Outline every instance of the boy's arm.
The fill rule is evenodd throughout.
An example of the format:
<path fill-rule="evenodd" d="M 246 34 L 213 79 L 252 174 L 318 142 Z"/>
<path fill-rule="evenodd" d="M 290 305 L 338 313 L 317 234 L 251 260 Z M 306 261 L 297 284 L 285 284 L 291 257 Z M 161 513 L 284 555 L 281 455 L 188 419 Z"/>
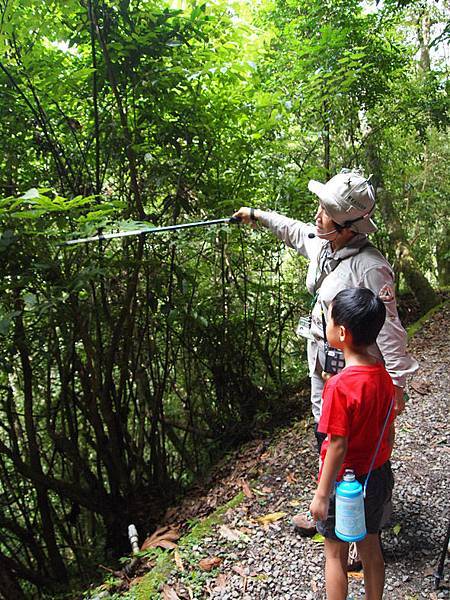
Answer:
<path fill-rule="evenodd" d="M 325 520 L 328 514 L 329 500 L 331 491 L 335 483 L 337 475 L 341 467 L 347 451 L 348 440 L 347 437 L 332 435 L 329 446 L 327 450 L 319 483 L 312 502 L 310 506 L 310 512 L 314 520 Z"/>

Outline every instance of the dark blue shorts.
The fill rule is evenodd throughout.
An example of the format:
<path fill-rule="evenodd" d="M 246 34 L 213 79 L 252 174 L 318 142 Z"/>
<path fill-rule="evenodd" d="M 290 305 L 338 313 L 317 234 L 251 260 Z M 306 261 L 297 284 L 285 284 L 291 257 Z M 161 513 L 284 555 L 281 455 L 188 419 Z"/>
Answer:
<path fill-rule="evenodd" d="M 381 524 L 384 510 L 386 505 L 391 499 L 394 481 L 390 461 L 388 461 L 380 467 L 372 471 L 369 480 L 367 488 L 366 497 L 364 501 L 366 526 L 367 532 L 371 534 L 378 533 L 381 528 Z M 316 523 L 317 531 L 326 538 L 341 541 L 335 534 L 335 495 L 333 491 L 329 507 L 328 516 L 325 521 L 319 521 Z M 366 479 L 366 474 L 356 478 L 363 486 Z"/>

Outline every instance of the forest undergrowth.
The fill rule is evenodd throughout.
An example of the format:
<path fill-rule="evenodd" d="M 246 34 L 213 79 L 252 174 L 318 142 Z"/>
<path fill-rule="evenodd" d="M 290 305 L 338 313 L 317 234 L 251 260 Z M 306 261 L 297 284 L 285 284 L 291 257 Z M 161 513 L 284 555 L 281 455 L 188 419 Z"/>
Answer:
<path fill-rule="evenodd" d="M 103 592 L 116 598 L 173 600 L 197 598 L 292 599 L 316 599 L 323 597 L 322 558 L 322 538 L 302 539 L 292 529 L 289 517 L 307 506 L 315 483 L 317 463 L 310 417 L 295 419 L 271 435 L 261 436 L 226 456 L 211 472 L 208 478 L 197 483 L 180 503 L 169 509 L 161 526 L 143 541 L 140 554 L 123 569 L 114 572 L 115 582 L 105 583 L 87 596 L 94 598 L 96 593 Z M 448 487 L 450 442 L 448 434 L 446 390 L 449 382 L 449 343 L 445 333 L 450 313 L 450 304 L 446 301 L 424 318 L 409 343 L 409 349 L 420 362 L 420 370 L 409 386 L 410 400 L 404 415 L 399 419 L 393 466 L 396 477 L 393 517 L 383 535 L 387 574 L 386 597 L 390 600 L 411 600 L 445 598 L 449 588 L 448 560 L 439 591 L 434 589 L 434 577 L 448 521 L 449 492 Z M 356 600 L 363 592 L 362 573 L 349 573 L 351 593 Z"/>

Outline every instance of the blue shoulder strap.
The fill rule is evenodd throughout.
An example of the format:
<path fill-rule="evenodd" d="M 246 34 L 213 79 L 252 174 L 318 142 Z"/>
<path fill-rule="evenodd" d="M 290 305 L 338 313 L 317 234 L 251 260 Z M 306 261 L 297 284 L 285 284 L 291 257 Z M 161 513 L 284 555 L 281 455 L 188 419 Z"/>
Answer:
<path fill-rule="evenodd" d="M 394 397 L 393 397 L 390 404 L 381 432 L 371 463 L 369 469 L 364 485 L 363 492 L 363 497 L 366 498 L 366 492 L 367 486 L 373 466 L 380 447 L 385 430 L 392 410 L 394 403 Z"/>

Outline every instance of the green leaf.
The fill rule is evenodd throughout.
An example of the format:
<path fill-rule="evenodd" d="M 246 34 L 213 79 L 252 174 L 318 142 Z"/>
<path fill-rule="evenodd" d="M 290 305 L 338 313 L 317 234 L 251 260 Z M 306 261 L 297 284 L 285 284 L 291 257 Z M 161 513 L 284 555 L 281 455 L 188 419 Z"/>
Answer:
<path fill-rule="evenodd" d="M 76 71 L 77 78 L 78 77 L 82 79 L 89 76 L 95 72 L 97 70 L 91 67 L 85 67 Z"/>
<path fill-rule="evenodd" d="M 37 299 L 35 294 L 31 293 L 25 293 L 23 297 L 25 303 L 26 309 L 31 310 L 37 303 Z"/>
<path fill-rule="evenodd" d="M 312 537 L 312 541 L 316 543 L 324 543 L 325 538 L 324 537 L 324 536 L 319 533 L 317 533 Z"/>
<path fill-rule="evenodd" d="M 401 530 L 401 525 L 398 523 L 393 527 L 393 531 L 396 536 L 398 535 Z"/>
<path fill-rule="evenodd" d="M 74 208 L 81 207 L 91 203 L 96 197 L 97 196 L 89 196 L 85 197 L 79 196 L 77 196 L 71 199 L 72 200 L 65 201 L 64 206 L 65 209 L 69 209 Z"/>
<path fill-rule="evenodd" d="M 89 212 L 88 215 L 83 216 L 78 219 L 79 223 L 86 222 L 91 222 L 100 219 L 108 214 L 110 214 L 115 209 L 111 208 L 107 207 L 108 208 L 101 208 L 95 211 Z"/>
<path fill-rule="evenodd" d="M 7 335 L 11 322 L 11 318 L 8 316 L 4 316 L 6 317 L 0 318 L 0 335 L 5 336 Z"/>
<path fill-rule="evenodd" d="M 6 230 L 0 233 L 0 249 L 5 249 L 15 241 L 16 239 L 15 235 L 13 231 L 9 229 Z"/>
<path fill-rule="evenodd" d="M 31 188 L 20 197 L 23 199 L 28 200 L 32 199 L 36 199 L 40 198 L 41 195 L 38 189 L 34 188 Z"/>
<path fill-rule="evenodd" d="M 190 20 L 193 21 L 197 19 L 201 14 L 205 12 L 206 4 L 207 3 L 203 3 L 203 4 L 196 6 L 192 11 L 190 16 Z"/>
<path fill-rule="evenodd" d="M 20 312 L 18 311 L 11 311 L 3 314 L 0 318 L 0 335 L 6 336 L 7 335 L 12 322 L 12 319 L 20 314 Z"/>
<path fill-rule="evenodd" d="M 30 210 L 18 211 L 11 213 L 11 217 L 16 218 L 32 219 L 36 219 L 38 218 L 47 212 L 45 209 L 37 209 L 35 210 Z"/>

